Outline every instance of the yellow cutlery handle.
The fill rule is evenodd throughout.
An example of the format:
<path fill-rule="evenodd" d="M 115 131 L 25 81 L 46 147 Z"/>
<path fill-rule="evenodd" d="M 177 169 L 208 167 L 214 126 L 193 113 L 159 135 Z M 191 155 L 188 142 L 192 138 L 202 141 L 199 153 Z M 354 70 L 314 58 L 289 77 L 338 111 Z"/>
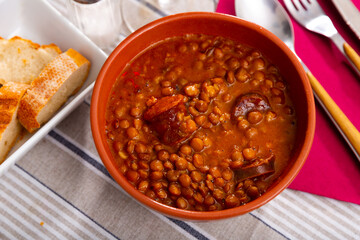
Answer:
<path fill-rule="evenodd" d="M 357 153 L 358 159 L 360 155 L 360 133 L 338 106 L 333 100 L 322 86 L 312 74 L 310 71 L 307 74 L 307 75 L 312 86 L 314 92 L 324 106 L 327 110 L 330 115 L 347 139 L 347 140 L 355 154 Z"/>
<path fill-rule="evenodd" d="M 350 45 L 345 42 L 343 45 L 343 47 L 344 51 L 347 56 L 358 70 L 360 71 L 360 57 L 356 52 Z"/>

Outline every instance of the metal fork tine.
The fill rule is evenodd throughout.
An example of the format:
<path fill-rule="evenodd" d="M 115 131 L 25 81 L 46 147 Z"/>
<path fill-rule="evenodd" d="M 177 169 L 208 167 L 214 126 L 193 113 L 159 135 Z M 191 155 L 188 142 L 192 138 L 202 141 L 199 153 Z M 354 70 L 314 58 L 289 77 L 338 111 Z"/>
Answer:
<path fill-rule="evenodd" d="M 317 11 L 318 13 L 325 14 L 323 10 L 317 1 L 318 0 L 312 0 L 310 5 L 308 6 L 311 7 L 313 11 Z"/>
<path fill-rule="evenodd" d="M 286 7 L 289 11 L 290 12 L 297 12 L 297 10 L 293 4 L 291 0 L 284 0 L 284 5 L 285 3 Z"/>
<path fill-rule="evenodd" d="M 295 8 L 297 8 L 298 11 L 302 11 L 306 10 L 306 8 L 305 10 L 303 6 L 300 2 L 300 0 L 293 0 L 292 3 L 294 4 Z"/>
<path fill-rule="evenodd" d="M 313 0 L 309 2 L 308 0 L 302 0 L 301 2 L 303 6 L 305 6 L 307 10 L 309 9 L 314 2 L 316 2 L 316 0 Z"/>

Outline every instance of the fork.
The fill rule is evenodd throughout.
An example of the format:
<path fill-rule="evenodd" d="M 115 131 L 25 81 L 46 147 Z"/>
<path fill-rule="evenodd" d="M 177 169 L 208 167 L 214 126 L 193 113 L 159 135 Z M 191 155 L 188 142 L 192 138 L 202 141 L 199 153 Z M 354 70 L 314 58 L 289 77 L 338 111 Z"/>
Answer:
<path fill-rule="evenodd" d="M 356 52 L 342 37 L 338 32 L 334 26 L 330 18 L 326 15 L 321 7 L 316 0 L 284 0 L 285 5 L 288 10 L 298 23 L 307 29 L 314 32 L 330 38 L 346 58 L 354 70 L 360 78 L 360 56 Z"/>

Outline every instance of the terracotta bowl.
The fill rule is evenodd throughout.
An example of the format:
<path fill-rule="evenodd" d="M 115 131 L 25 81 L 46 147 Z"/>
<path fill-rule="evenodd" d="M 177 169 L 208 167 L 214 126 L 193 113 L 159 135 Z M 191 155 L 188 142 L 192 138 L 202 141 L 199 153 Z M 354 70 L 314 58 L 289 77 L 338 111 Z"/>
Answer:
<path fill-rule="evenodd" d="M 259 26 L 241 19 L 228 15 L 213 13 L 185 13 L 162 18 L 143 27 L 132 34 L 119 44 L 109 57 L 102 68 L 95 83 L 91 104 L 91 124 L 93 136 L 98 152 L 105 166 L 111 175 L 126 192 L 141 203 L 150 208 L 168 216 L 180 219 L 203 220 L 212 220 L 232 217 L 247 213 L 262 206 L 274 198 L 290 184 L 299 172 L 306 160 L 312 144 L 315 128 L 315 107 L 311 87 L 301 65 L 295 56 L 282 41 L 270 32 Z M 169 37 L 182 35 L 188 33 L 217 35 L 233 39 L 258 49 L 273 63 L 277 66 L 289 85 L 290 92 L 298 118 L 298 129 L 295 147 L 288 166 L 283 173 L 265 194 L 243 206 L 219 211 L 203 212 L 184 210 L 167 206 L 157 202 L 149 198 L 135 189 L 119 171 L 106 140 L 105 129 L 105 112 L 109 94 L 115 81 L 126 65 L 136 56 L 150 45 Z"/>

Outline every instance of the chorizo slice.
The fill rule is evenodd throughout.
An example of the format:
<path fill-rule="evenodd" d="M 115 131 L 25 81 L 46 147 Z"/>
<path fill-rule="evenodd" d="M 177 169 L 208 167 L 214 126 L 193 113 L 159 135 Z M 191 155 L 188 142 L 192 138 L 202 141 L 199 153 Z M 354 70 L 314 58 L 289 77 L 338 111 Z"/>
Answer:
<path fill-rule="evenodd" d="M 256 110 L 262 112 L 264 112 L 270 109 L 271 109 L 270 105 L 267 98 L 264 96 L 258 93 L 248 93 L 238 97 L 236 100 L 232 110 L 232 116 L 235 120 L 236 119 L 240 116 L 246 116 L 248 112 L 254 111 Z"/>
<path fill-rule="evenodd" d="M 177 95 L 164 97 L 160 99 L 153 105 L 144 113 L 144 119 L 148 121 L 150 121 L 157 116 L 169 110 L 174 107 L 183 102 L 184 96 L 180 94 Z"/>
<path fill-rule="evenodd" d="M 157 132 L 159 139 L 165 144 L 173 145 L 182 141 L 189 137 L 191 133 L 183 132 L 180 127 L 181 123 L 177 118 L 177 114 L 182 113 L 185 115 L 187 114 L 187 110 L 183 102 L 183 95 L 178 95 L 174 96 L 164 97 L 160 99 L 153 105 L 144 113 L 144 119 L 148 121 L 151 128 Z"/>
<path fill-rule="evenodd" d="M 269 157 L 265 158 L 260 158 L 253 162 L 253 163 L 246 165 L 245 164 L 242 168 L 235 171 L 235 174 L 237 181 L 242 181 L 246 179 L 249 179 L 257 177 L 268 174 L 273 174 L 275 171 L 274 167 L 275 157 L 272 153 Z"/>

